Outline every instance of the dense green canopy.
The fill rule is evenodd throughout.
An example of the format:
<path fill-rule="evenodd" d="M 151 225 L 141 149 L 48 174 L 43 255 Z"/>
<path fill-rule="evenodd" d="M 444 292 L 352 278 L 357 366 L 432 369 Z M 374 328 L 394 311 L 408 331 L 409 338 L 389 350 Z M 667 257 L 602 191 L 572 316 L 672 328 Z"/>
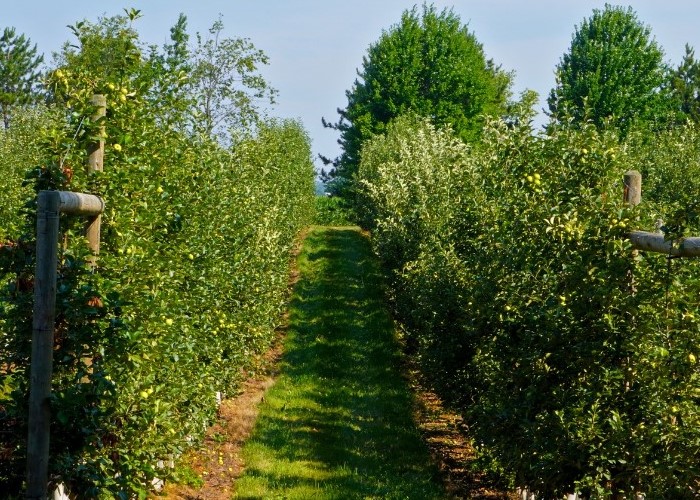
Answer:
<path fill-rule="evenodd" d="M 669 101 L 662 90 L 666 72 L 662 49 L 651 36 L 650 28 L 641 23 L 632 9 L 606 5 L 603 10 L 594 10 L 592 16 L 576 27 L 569 51 L 564 54 L 557 68 L 557 86 L 551 91 L 548 101 L 552 116 L 560 122 L 571 120 L 576 124 L 589 119 L 600 128 L 607 120 L 624 132 L 634 122 L 657 122 L 667 117 Z"/>
<path fill-rule="evenodd" d="M 686 44 L 685 49 L 685 54 L 681 63 L 678 68 L 671 73 L 669 79 L 669 85 L 674 101 L 674 108 L 677 114 L 677 120 L 681 122 L 687 120 L 691 120 L 696 123 L 700 122 L 700 62 L 695 59 L 695 54 L 694 50 L 690 45 Z"/>
<path fill-rule="evenodd" d="M 0 37 L 0 107 L 5 128 L 9 127 L 11 113 L 13 106 L 30 103 L 36 98 L 36 84 L 40 75 L 39 67 L 43 61 L 43 56 L 37 54 L 37 49 L 24 34 L 17 34 L 15 28 L 5 28 Z"/>
<path fill-rule="evenodd" d="M 416 7 L 403 13 L 399 24 L 382 33 L 378 41 L 369 47 L 357 79 L 347 93 L 348 103 L 346 109 L 338 110 L 341 120 L 332 126 L 339 130 L 341 135 L 342 156 L 336 164 L 336 176 L 347 179 L 356 171 L 363 142 L 376 133 L 383 133 L 391 120 L 407 112 L 427 117 L 439 125 L 449 124 L 465 141 L 473 141 L 479 137 L 483 122 L 482 115 L 498 115 L 504 112 L 512 77 L 486 59 L 482 46 L 451 9 L 437 11 L 434 6 L 423 6 L 421 11 Z"/>

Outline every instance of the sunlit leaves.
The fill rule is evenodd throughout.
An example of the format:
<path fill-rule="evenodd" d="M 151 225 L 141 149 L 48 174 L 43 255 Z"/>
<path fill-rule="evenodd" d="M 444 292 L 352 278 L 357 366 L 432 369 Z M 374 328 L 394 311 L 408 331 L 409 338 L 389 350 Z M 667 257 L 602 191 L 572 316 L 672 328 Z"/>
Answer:
<path fill-rule="evenodd" d="M 65 48 L 48 80 L 56 116 L 46 113 L 20 123 L 0 140 L 0 157 L 8 174 L 0 183 L 6 189 L 0 245 L 0 367 L 13 370 L 13 405 L 4 405 L 0 418 L 19 428 L 24 422 L 22 406 L 26 397 L 33 263 L 32 212 L 26 209 L 26 224 L 17 210 L 34 188 L 85 191 L 99 194 L 105 201 L 98 273 L 91 273 L 83 264 L 86 254 L 81 234 L 83 221 L 64 219 L 59 286 L 56 359 L 54 377 L 52 474 L 71 486 L 73 494 L 86 498 L 145 496 L 155 475 L 163 477 L 170 473 L 157 465 L 171 460 L 202 434 L 216 411 L 216 393 L 232 394 L 257 354 L 269 345 L 286 297 L 290 249 L 299 230 L 310 221 L 314 200 L 313 170 L 308 136 L 298 122 L 261 120 L 239 137 L 234 150 L 223 149 L 212 137 L 198 134 L 185 122 L 192 100 L 183 90 L 189 78 L 184 18 L 179 20 L 165 53 L 144 50 L 131 23 L 139 17 L 136 10 L 124 16 L 76 23 L 72 28 L 77 44 Z M 105 173 L 88 175 L 84 167 L 87 146 L 99 138 L 105 141 Z M 91 120 L 96 108 L 89 102 L 96 91 L 107 97 L 107 118 Z M 21 447 L 7 463 L 21 479 Z M 29 171 L 26 189 L 16 174 Z"/>
<path fill-rule="evenodd" d="M 340 131 L 343 151 L 336 175 L 349 180 L 360 164 L 360 151 L 364 142 L 374 134 L 385 132 L 390 121 L 405 113 L 413 113 L 433 120 L 437 125 L 451 125 L 457 136 L 471 142 L 478 138 L 486 116 L 498 116 L 504 113 L 510 85 L 510 76 L 485 57 L 483 47 L 452 10 L 437 11 L 436 7 L 423 5 L 422 11 L 416 7 L 403 13 L 399 23 L 382 33 L 378 41 L 371 45 L 352 88 L 346 92 L 348 103 L 345 109 L 339 110 L 340 121 L 332 126 Z"/>
<path fill-rule="evenodd" d="M 604 496 L 613 491 L 640 491 L 670 498 L 696 487 L 697 467 L 700 379 L 697 363 L 699 269 L 697 262 L 633 252 L 625 234 L 631 228 L 652 229 L 658 217 L 694 235 L 699 230 L 696 214 L 697 131 L 691 126 L 654 137 L 636 131 L 620 144 L 616 132 L 598 132 L 593 124 L 537 136 L 525 125 L 493 121 L 483 130 L 483 148 L 466 148 L 447 131 L 436 129 L 427 123 L 403 117 L 364 145 L 359 173 L 361 214 L 372 231 L 374 247 L 390 272 L 392 301 L 408 331 L 408 347 L 417 353 L 435 385 L 462 410 L 485 462 L 548 498 L 576 491 Z M 645 171 L 644 203 L 636 211 L 622 205 L 622 175 L 632 165 Z"/>
<path fill-rule="evenodd" d="M 607 5 L 603 10 L 596 9 L 591 17 L 584 20 L 576 29 L 568 52 L 564 54 L 557 68 L 557 86 L 551 91 L 548 101 L 551 114 L 562 123 L 572 122 L 578 125 L 590 119 L 596 126 L 612 125 L 624 133 L 635 123 L 663 123 L 670 111 L 670 101 L 663 91 L 665 68 L 663 61 L 663 52 L 651 35 L 650 29 L 639 21 L 632 9 Z"/>

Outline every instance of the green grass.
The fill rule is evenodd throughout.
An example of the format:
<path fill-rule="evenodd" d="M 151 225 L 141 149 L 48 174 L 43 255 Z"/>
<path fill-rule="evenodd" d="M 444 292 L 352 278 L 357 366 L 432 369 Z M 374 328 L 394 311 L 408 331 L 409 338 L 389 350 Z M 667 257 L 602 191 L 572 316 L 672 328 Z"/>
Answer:
<path fill-rule="evenodd" d="M 236 483 L 237 498 L 334 499 L 389 499 L 408 498 L 423 499 L 446 498 L 433 464 L 412 419 L 412 399 L 399 370 L 399 355 L 393 324 L 383 302 L 381 277 L 367 240 L 357 228 L 313 228 L 306 239 L 299 260 L 301 276 L 291 302 L 289 331 L 279 379 L 266 395 L 253 434 L 243 449 L 246 472 Z"/>

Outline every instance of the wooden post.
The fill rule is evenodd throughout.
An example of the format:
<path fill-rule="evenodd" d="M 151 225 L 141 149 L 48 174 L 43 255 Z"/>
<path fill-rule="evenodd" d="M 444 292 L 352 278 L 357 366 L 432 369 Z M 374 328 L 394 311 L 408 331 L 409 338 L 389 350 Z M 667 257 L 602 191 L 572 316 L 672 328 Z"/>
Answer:
<path fill-rule="evenodd" d="M 641 173 L 635 170 L 630 170 L 624 173 L 623 180 L 624 189 L 623 192 L 623 202 L 630 207 L 635 207 L 640 204 L 641 200 L 642 178 Z M 637 291 L 634 270 L 634 261 L 638 260 L 639 252 L 636 248 L 631 251 L 631 265 L 627 272 L 627 289 L 632 296 L 635 296 Z M 627 392 L 631 389 L 632 383 L 630 369 L 625 369 L 624 391 Z M 636 328 L 636 316 L 632 314 L 629 319 L 632 328 Z M 627 356 L 623 363 L 627 368 L 631 363 L 631 359 Z"/>
<path fill-rule="evenodd" d="M 665 239 L 664 233 L 654 233 L 642 231 L 633 231 L 629 233 L 629 238 L 636 251 L 641 250 L 664 254 L 668 256 L 677 257 L 688 257 L 695 258 L 700 257 L 700 237 L 685 237 L 675 241 L 675 246 L 673 241 Z"/>
<path fill-rule="evenodd" d="M 635 170 L 629 170 L 624 174 L 623 181 L 624 186 L 623 197 L 623 202 L 630 207 L 635 207 L 641 203 L 642 178 L 641 173 Z M 630 271 L 630 290 L 633 294 L 636 293 L 636 285 L 631 270 Z M 638 250 L 634 249 L 632 252 L 632 260 L 636 259 L 639 255 Z"/>
<path fill-rule="evenodd" d="M 90 144 L 88 147 L 88 173 L 97 171 L 102 172 L 103 170 L 104 148 L 104 140 L 105 128 L 103 123 L 99 128 L 99 140 Z M 106 116 L 106 97 L 103 95 L 97 94 L 92 96 L 91 103 L 96 107 L 96 111 L 92 118 L 93 121 L 97 121 Z"/>
<path fill-rule="evenodd" d="M 50 400 L 53 354 L 58 245 L 60 200 L 59 191 L 41 191 L 38 197 L 37 224 L 37 245 L 34 290 L 34 310 L 30 375 L 29 422 L 27 449 L 27 499 L 43 499 L 47 497 L 50 424 Z"/>
<path fill-rule="evenodd" d="M 27 489 L 26 498 L 43 500 L 47 497 L 48 481 L 48 469 L 51 413 L 50 404 L 54 343 L 55 309 L 57 278 L 59 225 L 60 212 L 93 217 L 104 210 L 103 200 L 96 196 L 79 193 L 52 191 L 42 191 L 38 195 L 36 257 L 34 288 L 34 303 L 30 381 L 27 451 Z"/>
<path fill-rule="evenodd" d="M 87 170 L 89 175 L 95 172 L 103 172 L 104 146 L 105 148 L 104 140 L 105 128 L 103 123 L 99 128 L 99 141 L 92 143 L 88 146 L 88 155 Z M 99 253 L 100 241 L 101 214 L 88 219 L 85 229 L 85 234 L 88 241 L 88 245 L 93 255 L 88 259 L 88 263 L 92 268 L 96 268 L 96 257 Z M 92 97 L 91 101 L 97 108 L 95 113 L 92 118 L 94 122 L 101 119 L 106 116 L 106 96 L 97 94 Z"/>
<path fill-rule="evenodd" d="M 623 178 L 624 188 L 623 201 L 630 206 L 637 206 L 641 201 L 641 196 L 642 178 L 641 173 L 635 170 L 630 170 L 625 173 Z"/>
<path fill-rule="evenodd" d="M 60 212 L 70 215 L 76 215 L 92 217 L 103 212 L 104 208 L 104 201 L 99 197 L 94 195 L 72 192 L 59 191 L 60 203 Z"/>

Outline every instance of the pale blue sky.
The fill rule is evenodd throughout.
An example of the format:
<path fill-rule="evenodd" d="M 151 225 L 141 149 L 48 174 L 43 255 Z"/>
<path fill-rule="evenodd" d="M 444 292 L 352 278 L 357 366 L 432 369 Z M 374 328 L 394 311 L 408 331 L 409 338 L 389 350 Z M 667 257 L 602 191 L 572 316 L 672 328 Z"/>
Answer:
<path fill-rule="evenodd" d="M 321 127 L 321 117 L 336 121 L 336 108 L 346 106 L 345 90 L 350 88 L 369 44 L 377 40 L 383 30 L 398 22 L 402 11 L 420 2 L 408 0 L 249 0 L 140 0 L 136 1 L 94 0 L 4 0 L 1 26 L 13 26 L 31 38 L 50 61 L 50 54 L 71 38 L 66 26 L 84 18 L 95 21 L 101 14 L 113 15 L 132 7 L 142 10 L 143 16 L 136 24 L 144 43 L 161 45 L 169 38 L 169 30 L 181 12 L 187 14 L 191 35 L 198 31 L 204 33 L 221 12 L 225 26 L 225 37 L 248 37 L 271 58 L 263 73 L 280 94 L 273 116 L 300 118 L 312 139 L 314 152 L 334 157 L 339 151 L 336 132 Z M 545 0 L 435 0 L 434 4 L 439 8 L 451 6 L 482 43 L 486 53 L 505 69 L 515 71 L 515 94 L 527 88 L 537 91 L 541 99 L 540 107 L 544 107 L 546 95 L 554 84 L 554 68 L 569 45 L 574 28 L 596 8 L 603 8 L 605 1 Z M 638 0 L 619 4 L 632 6 L 642 22 L 651 26 L 653 35 L 664 49 L 668 61 L 677 64 L 682 57 L 686 41 L 700 51 L 700 3 L 695 0 Z"/>

